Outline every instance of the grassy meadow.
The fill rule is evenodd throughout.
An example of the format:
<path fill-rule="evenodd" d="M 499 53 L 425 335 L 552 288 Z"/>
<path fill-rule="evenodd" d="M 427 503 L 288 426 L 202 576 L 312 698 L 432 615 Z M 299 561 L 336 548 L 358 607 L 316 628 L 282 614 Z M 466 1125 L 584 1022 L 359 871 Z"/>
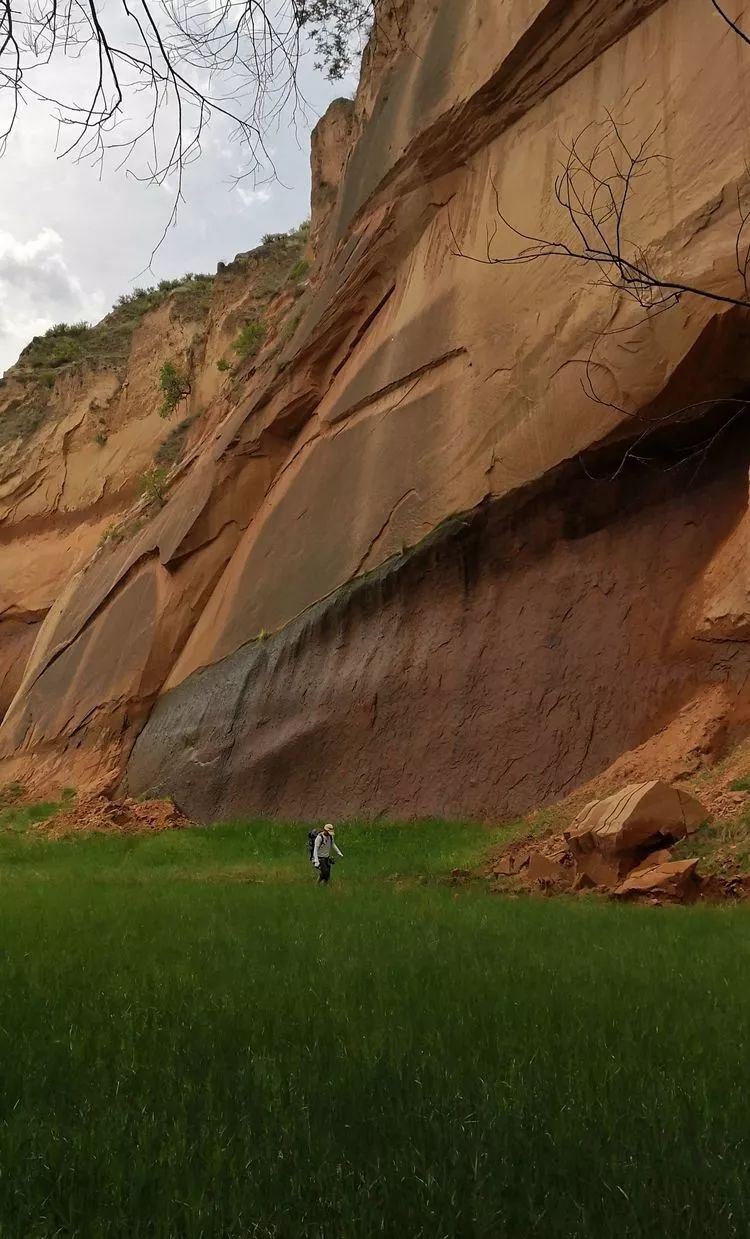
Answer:
<path fill-rule="evenodd" d="M 345 854 L 327 891 L 314 887 L 305 854 L 305 827 L 245 823 L 138 838 L 80 837 L 52 842 L 34 832 L 41 810 L 11 809 L 0 815 L 0 1239 L 68 1237 L 140 1239 L 375 1239 L 518 1239 L 746 1236 L 750 1231 L 750 914 L 743 908 L 639 909 L 583 900 L 506 899 L 488 894 L 481 885 L 451 886 L 443 876 L 478 859 L 499 835 L 484 828 L 433 823 L 411 826 L 343 826 L 336 836 Z"/>

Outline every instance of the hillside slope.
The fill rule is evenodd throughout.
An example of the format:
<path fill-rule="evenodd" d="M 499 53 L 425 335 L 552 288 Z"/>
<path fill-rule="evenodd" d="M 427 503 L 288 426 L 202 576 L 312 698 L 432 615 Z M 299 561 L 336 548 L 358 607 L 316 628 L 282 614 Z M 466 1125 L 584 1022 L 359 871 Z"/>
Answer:
<path fill-rule="evenodd" d="M 669 726 L 701 734 L 701 760 L 711 761 L 747 729 L 747 428 L 706 404 L 692 427 L 678 411 L 697 402 L 737 397 L 750 385 L 746 313 L 735 305 L 685 295 L 655 314 L 596 280 L 589 265 L 558 259 L 508 264 L 529 237 L 575 239 L 553 192 L 564 142 L 650 143 L 656 158 L 638 175 L 627 238 L 669 277 L 737 298 L 738 203 L 747 181 L 744 144 L 749 57 L 706 0 L 469 1 L 461 5 L 386 0 L 354 103 L 336 103 L 313 135 L 312 271 L 298 258 L 262 293 L 257 254 L 219 271 L 202 321 L 183 322 L 170 296 L 135 331 L 122 387 L 107 369 L 57 380 L 50 399 L 57 413 L 18 448 L 21 501 L 9 489 L 0 553 L 34 567 L 4 610 L 0 641 L 14 696 L 0 731 L 6 777 L 170 793 L 189 814 L 214 818 L 232 812 L 497 816 L 521 811 L 569 791 Z M 125 504 L 166 426 L 159 418 L 158 367 L 171 358 L 190 372 L 188 449 L 156 503 Z M 86 396 L 114 409 L 105 447 L 93 447 Z M 254 353 L 227 374 L 215 368 L 243 327 Z M 96 546 L 115 517 L 125 531 Z"/>

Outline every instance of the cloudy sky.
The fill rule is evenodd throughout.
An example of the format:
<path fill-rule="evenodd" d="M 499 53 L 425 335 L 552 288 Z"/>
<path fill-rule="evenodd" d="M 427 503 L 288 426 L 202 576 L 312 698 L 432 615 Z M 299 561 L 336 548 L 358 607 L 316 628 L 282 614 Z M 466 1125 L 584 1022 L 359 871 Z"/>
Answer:
<path fill-rule="evenodd" d="M 98 320 L 124 290 L 188 272 L 214 272 L 218 260 L 226 260 L 258 243 L 263 234 L 292 228 L 309 214 L 309 130 L 334 96 L 353 93 L 354 80 L 329 84 L 307 55 L 300 76 L 309 118 L 293 124 L 288 112 L 268 131 L 267 142 L 277 175 L 233 182 L 243 169 L 242 154 L 228 124 L 218 119 L 203 136 L 203 155 L 187 169 L 177 221 L 156 253 L 151 271 L 144 271 L 173 206 L 175 185 L 169 179 L 162 187 L 144 183 L 118 167 L 111 157 L 102 169 L 56 155 L 57 128 L 46 107 L 37 103 L 24 108 L 0 165 L 0 372 L 15 361 L 21 348 L 33 336 L 57 321 Z M 143 158 L 132 161 L 135 172 L 143 170 Z"/>

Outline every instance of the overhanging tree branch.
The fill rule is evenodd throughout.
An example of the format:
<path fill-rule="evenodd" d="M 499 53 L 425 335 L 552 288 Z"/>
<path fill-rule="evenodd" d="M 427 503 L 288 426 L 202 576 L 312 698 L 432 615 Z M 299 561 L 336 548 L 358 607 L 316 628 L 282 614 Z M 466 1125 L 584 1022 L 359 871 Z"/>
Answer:
<path fill-rule="evenodd" d="M 686 294 L 729 305 L 750 308 L 747 285 L 750 262 L 750 242 L 744 234 L 750 211 L 744 211 L 738 192 L 739 225 L 736 242 L 736 263 L 743 285 L 736 295 L 713 290 L 659 271 L 645 247 L 629 238 L 634 188 L 655 163 L 663 163 L 665 157 L 652 149 L 657 129 L 635 144 L 625 141 L 624 125 L 607 112 L 605 121 L 598 127 L 592 122 L 569 144 L 562 143 L 565 156 L 552 190 L 562 217 L 557 236 L 543 237 L 528 234 L 509 221 L 502 210 L 496 179 L 491 177 L 496 219 L 487 234 L 484 254 L 467 253 L 458 240 L 449 214 L 449 223 L 454 255 L 491 266 L 513 266 L 558 257 L 594 266 L 600 275 L 596 283 L 628 296 L 647 312 L 670 309 Z M 498 220 L 513 237 L 529 243 L 512 255 L 498 255 L 493 251 L 499 232 Z M 593 145 L 585 145 L 593 130 L 600 130 Z"/>
<path fill-rule="evenodd" d="M 265 136 L 283 114 L 292 124 L 304 103 L 298 87 L 298 70 L 306 36 L 310 34 L 328 75 L 339 76 L 352 64 L 355 37 L 364 33 L 374 19 L 374 0 L 0 0 L 0 156 L 21 117 L 23 105 L 33 102 L 46 105 L 59 124 L 59 154 L 101 163 L 107 150 L 116 150 L 120 164 L 129 163 L 131 174 L 161 184 L 175 182 L 173 217 L 181 195 L 184 168 L 200 154 L 205 129 L 213 117 L 225 121 L 245 176 L 273 167 Z M 133 155 L 143 146 L 146 165 L 132 167 Z"/>
<path fill-rule="evenodd" d="M 587 354 L 564 363 L 582 366 L 581 387 L 589 399 L 620 417 L 640 423 L 640 429 L 607 481 L 616 479 L 630 460 L 646 466 L 657 460 L 661 469 L 695 462 L 697 469 L 723 434 L 750 409 L 750 400 L 732 395 L 697 401 L 662 414 L 628 408 L 622 403 L 606 397 L 600 389 L 599 372 L 609 372 L 596 355 L 602 342 L 618 334 L 628 333 L 675 307 L 686 295 L 742 310 L 749 309 L 750 241 L 748 234 L 750 208 L 744 204 L 742 188 L 736 189 L 738 222 L 733 253 L 739 282 L 736 293 L 706 287 L 662 270 L 653 250 L 633 239 L 641 216 L 633 201 L 639 182 L 666 159 L 655 147 L 657 128 L 638 141 L 630 140 L 626 126 L 608 113 L 602 124 L 589 123 L 573 141 L 562 143 L 563 157 L 550 194 L 559 207 L 559 222 L 550 236 L 539 236 L 520 229 L 503 212 L 496 178 L 490 176 L 494 205 L 494 218 L 487 228 L 483 252 L 470 254 L 459 241 L 449 211 L 448 220 L 453 255 L 488 266 L 516 266 L 553 258 L 567 260 L 592 267 L 597 275 L 593 285 L 609 289 L 616 302 L 623 297 L 635 302 L 643 312 L 638 322 L 595 332 Z M 702 422 L 715 411 L 719 420 L 706 435 L 699 432 L 697 441 L 676 444 L 673 464 L 665 467 L 663 450 L 649 456 L 649 440 L 666 426 L 682 426 L 695 421 Z M 511 254 L 498 253 L 501 228 L 522 245 Z"/>

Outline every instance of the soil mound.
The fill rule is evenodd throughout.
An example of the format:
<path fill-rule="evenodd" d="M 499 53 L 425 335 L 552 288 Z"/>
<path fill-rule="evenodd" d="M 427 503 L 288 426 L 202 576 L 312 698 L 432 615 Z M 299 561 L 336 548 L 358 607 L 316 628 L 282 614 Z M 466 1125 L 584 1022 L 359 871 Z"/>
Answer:
<path fill-rule="evenodd" d="M 93 796 L 81 800 L 70 808 L 40 823 L 38 829 L 51 838 L 61 838 L 72 834 L 95 833 L 130 835 L 157 833 L 174 829 L 182 829 L 190 824 L 170 800 L 157 800 L 141 801 L 130 799 L 114 802 L 102 796 Z"/>

